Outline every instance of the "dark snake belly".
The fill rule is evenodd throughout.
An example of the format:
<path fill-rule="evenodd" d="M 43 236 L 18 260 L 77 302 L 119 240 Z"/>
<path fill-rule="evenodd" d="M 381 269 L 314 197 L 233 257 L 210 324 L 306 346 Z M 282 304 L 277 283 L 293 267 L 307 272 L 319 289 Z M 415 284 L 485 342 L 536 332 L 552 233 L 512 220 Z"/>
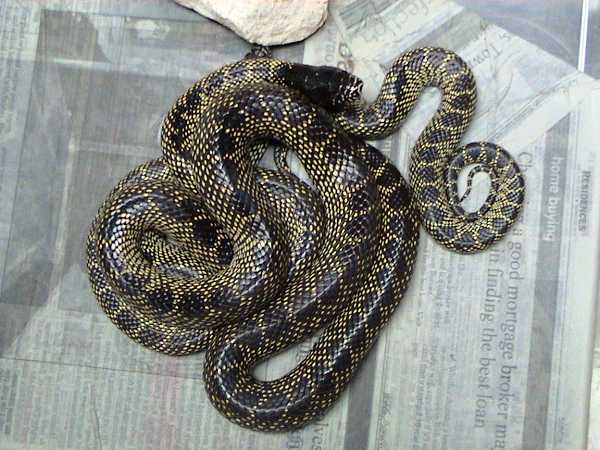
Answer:
<path fill-rule="evenodd" d="M 168 354 L 181 355 L 206 350 L 204 380 L 211 401 L 222 414 L 240 425 L 259 430 L 283 430 L 302 426 L 328 408 L 340 395 L 400 301 L 409 283 L 416 256 L 419 222 L 444 246 L 463 253 L 483 250 L 504 236 L 516 219 L 523 204 L 524 182 L 519 168 L 509 154 L 491 143 L 478 143 L 458 148 L 475 106 L 476 91 L 473 76 L 463 61 L 446 49 L 418 49 L 400 57 L 387 74 L 377 100 L 366 109 L 359 106 L 360 81 L 336 69 L 295 64 L 266 57 L 252 57 L 224 67 L 197 83 L 177 101 L 164 121 L 162 139 L 164 157 L 134 169 L 109 195 L 91 228 L 87 245 L 89 277 L 100 306 L 113 322 L 131 338 L 148 347 Z M 412 150 L 409 186 L 390 162 L 362 139 L 388 135 L 400 125 L 427 85 L 442 90 L 442 104 Z M 258 362 L 321 330 L 321 335 L 307 357 L 288 374 L 274 381 L 258 381 L 251 373 Z M 462 210 L 456 184 L 459 172 L 475 163 L 491 176 L 490 195 L 479 210 L 471 214 Z M 266 140 L 294 150 L 311 180 L 311 187 L 284 170 L 271 171 L 257 167 Z"/>

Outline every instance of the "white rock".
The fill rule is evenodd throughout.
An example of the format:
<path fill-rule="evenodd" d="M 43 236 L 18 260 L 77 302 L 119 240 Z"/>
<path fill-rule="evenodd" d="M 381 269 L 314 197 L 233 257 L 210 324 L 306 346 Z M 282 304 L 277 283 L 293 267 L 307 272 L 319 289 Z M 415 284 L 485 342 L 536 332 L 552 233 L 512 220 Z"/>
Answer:
<path fill-rule="evenodd" d="M 326 20 L 328 0 L 174 0 L 178 3 L 224 25 L 249 42 L 265 45 L 276 45 L 299 41 L 314 33 Z"/>

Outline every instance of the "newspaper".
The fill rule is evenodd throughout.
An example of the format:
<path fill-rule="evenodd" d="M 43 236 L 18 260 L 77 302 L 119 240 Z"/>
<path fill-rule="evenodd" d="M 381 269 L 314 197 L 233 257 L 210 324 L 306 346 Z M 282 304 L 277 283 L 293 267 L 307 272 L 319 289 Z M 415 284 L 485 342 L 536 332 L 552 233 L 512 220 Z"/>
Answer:
<path fill-rule="evenodd" d="M 600 84 L 544 51 L 447 0 L 405 0 L 331 1 L 328 23 L 306 42 L 276 50 L 277 56 L 307 63 L 337 65 L 364 78 L 367 98 L 374 98 L 387 67 L 405 50 L 429 44 L 451 48 L 468 61 L 477 76 L 480 99 L 476 117 L 464 141 L 489 140 L 505 146 L 525 170 L 528 200 L 522 217 L 509 236 L 484 254 L 465 256 L 449 253 L 422 232 L 418 260 L 410 290 L 349 388 L 321 419 L 300 431 L 275 434 L 255 433 L 231 424 L 213 409 L 202 386 L 203 354 L 177 359 L 146 350 L 120 333 L 97 307 L 84 272 L 83 245 L 87 228 L 101 200 L 127 171 L 160 153 L 157 139 L 162 118 L 179 94 L 206 73 L 247 53 L 248 45 L 218 24 L 198 18 L 167 1 L 4 1 L 0 3 L 0 323 L 0 449 L 22 449 L 381 449 L 600 449 L 600 351 L 596 351 L 595 378 L 591 380 L 599 239 L 600 151 Z M 410 149 L 437 106 L 439 93 L 428 89 L 399 133 L 375 143 L 406 175 Z M 258 366 L 258 378 L 274 378 L 292 368 L 312 348 L 307 341 Z M 485 196 L 488 180 L 477 176 L 472 208 Z"/>

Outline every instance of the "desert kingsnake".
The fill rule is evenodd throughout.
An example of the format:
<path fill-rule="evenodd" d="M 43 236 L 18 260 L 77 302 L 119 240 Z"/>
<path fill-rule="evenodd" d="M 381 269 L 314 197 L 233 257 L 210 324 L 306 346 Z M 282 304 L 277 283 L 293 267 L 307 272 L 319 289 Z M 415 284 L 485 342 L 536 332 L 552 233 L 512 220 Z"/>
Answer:
<path fill-rule="evenodd" d="M 340 395 L 403 296 L 412 273 L 417 247 L 419 222 L 444 246 L 463 253 L 485 249 L 504 235 L 517 218 L 524 199 L 524 182 L 518 166 L 504 150 L 492 144 L 479 143 L 457 148 L 473 113 L 477 92 L 471 71 L 456 54 L 439 48 L 422 48 L 405 53 L 390 67 L 376 101 L 366 109 L 359 105 L 361 81 L 338 69 L 290 63 L 255 53 L 206 76 L 181 96 L 164 120 L 162 134 L 163 157 L 136 168 L 109 194 L 92 225 L 87 246 L 89 276 L 100 306 L 115 324 L 135 341 L 163 353 L 181 355 L 206 350 L 204 378 L 209 397 L 221 413 L 240 425 L 261 430 L 282 430 L 302 426 L 331 405 Z M 443 92 L 440 106 L 413 149 L 410 167 L 410 188 L 390 162 L 362 139 L 386 136 L 400 125 L 426 86 L 436 86 Z M 257 362 L 323 329 L 309 356 L 284 377 L 270 381 L 257 380 L 251 373 Z M 461 208 L 456 182 L 460 170 L 477 163 L 489 173 L 492 182 L 489 196 L 478 212 L 468 213 Z M 278 172 L 257 166 L 268 139 L 295 151 L 310 178 L 312 187 L 281 167 Z"/>

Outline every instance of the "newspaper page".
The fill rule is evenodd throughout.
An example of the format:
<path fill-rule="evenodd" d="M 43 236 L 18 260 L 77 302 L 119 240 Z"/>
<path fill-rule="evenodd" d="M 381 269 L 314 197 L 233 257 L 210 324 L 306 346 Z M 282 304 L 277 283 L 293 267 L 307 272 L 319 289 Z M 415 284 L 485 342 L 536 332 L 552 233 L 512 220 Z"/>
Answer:
<path fill-rule="evenodd" d="M 475 120 L 464 141 L 491 140 L 506 147 L 526 171 L 527 203 L 519 222 L 508 237 L 489 251 L 468 257 L 447 252 L 422 232 L 417 265 L 409 292 L 348 389 L 332 409 L 304 430 L 273 434 L 253 432 L 228 423 L 210 404 L 202 384 L 203 354 L 175 359 L 146 349 L 126 338 L 97 307 L 84 271 L 84 243 L 87 229 L 101 201 L 120 178 L 137 165 L 159 155 L 158 135 L 164 114 L 187 87 L 208 72 L 245 55 L 249 45 L 224 28 L 162 1 L 29 2 L 6 0 L 0 3 L 0 364 L 0 449 L 310 449 L 379 450 L 458 449 L 586 449 L 590 411 L 598 419 L 597 405 L 589 407 L 599 239 L 598 211 L 600 158 L 600 84 L 559 59 L 447 0 L 331 0 L 329 22 L 308 41 L 276 50 L 276 56 L 305 63 L 334 65 L 352 71 L 366 81 L 365 95 L 373 100 L 386 69 L 404 50 L 427 45 L 449 47 L 468 61 L 476 74 L 480 99 Z M 439 93 L 428 89 L 399 133 L 374 144 L 406 174 L 411 147 L 439 104 Z M 310 340 L 260 364 L 257 377 L 271 379 L 287 372 L 311 350 Z M 489 181 L 481 175 L 469 200 L 474 209 L 484 197 Z M 590 448 L 598 448 L 598 428 L 590 428 L 590 443 Z"/>

